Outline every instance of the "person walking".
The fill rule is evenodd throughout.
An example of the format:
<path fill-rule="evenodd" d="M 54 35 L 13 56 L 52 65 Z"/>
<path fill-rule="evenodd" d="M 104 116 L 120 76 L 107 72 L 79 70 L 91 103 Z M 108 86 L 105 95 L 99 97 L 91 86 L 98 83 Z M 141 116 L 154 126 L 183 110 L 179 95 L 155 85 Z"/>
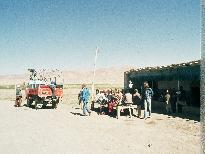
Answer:
<path fill-rule="evenodd" d="M 144 112 L 144 118 L 146 121 L 147 118 L 151 118 L 151 102 L 153 94 L 153 90 L 149 87 L 149 85 L 147 81 L 145 81 L 144 84 L 143 98 L 144 104 L 144 109 L 145 107 Z M 149 112 L 149 116 L 147 116 L 147 112 Z"/>
<path fill-rule="evenodd" d="M 90 94 L 89 90 L 86 86 L 86 84 L 84 84 L 83 83 L 82 88 L 81 98 L 83 102 L 83 113 L 86 117 L 87 114 L 86 114 L 88 111 L 90 117 L 91 112 L 89 108 L 88 109 L 88 105 Z"/>

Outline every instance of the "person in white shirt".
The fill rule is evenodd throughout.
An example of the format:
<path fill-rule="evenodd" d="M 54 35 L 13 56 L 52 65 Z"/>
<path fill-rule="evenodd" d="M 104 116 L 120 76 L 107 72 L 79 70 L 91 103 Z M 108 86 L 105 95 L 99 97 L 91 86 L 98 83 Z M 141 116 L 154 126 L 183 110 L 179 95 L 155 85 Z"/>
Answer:
<path fill-rule="evenodd" d="M 128 85 L 131 90 L 133 86 L 133 84 L 131 80 L 130 79 L 129 84 L 130 85 Z"/>
<path fill-rule="evenodd" d="M 129 90 L 126 90 L 124 99 L 124 103 L 127 104 L 133 104 L 132 99 L 132 95 Z"/>

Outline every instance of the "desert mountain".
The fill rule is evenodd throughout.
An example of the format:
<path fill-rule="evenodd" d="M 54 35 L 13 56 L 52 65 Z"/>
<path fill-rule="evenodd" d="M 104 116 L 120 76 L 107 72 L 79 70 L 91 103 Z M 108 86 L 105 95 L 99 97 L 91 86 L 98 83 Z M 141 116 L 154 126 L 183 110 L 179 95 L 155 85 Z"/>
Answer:
<path fill-rule="evenodd" d="M 123 85 L 124 79 L 124 72 L 132 68 L 128 66 L 124 67 L 116 68 L 115 67 L 105 68 L 101 68 L 96 70 L 95 83 L 100 84 L 116 84 Z M 67 84 L 75 84 L 88 83 L 92 83 L 93 75 L 93 71 L 80 71 L 78 70 L 74 71 L 64 70 L 63 73 L 64 83 Z M 22 84 L 23 82 L 27 82 L 29 77 L 29 74 L 21 74 L 19 75 L 0 75 L 0 85 L 5 85 Z"/>

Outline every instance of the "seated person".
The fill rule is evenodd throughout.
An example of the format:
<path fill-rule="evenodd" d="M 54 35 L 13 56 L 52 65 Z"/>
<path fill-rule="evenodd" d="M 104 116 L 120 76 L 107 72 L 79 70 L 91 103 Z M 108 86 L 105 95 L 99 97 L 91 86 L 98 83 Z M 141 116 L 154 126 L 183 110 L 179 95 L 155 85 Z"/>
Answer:
<path fill-rule="evenodd" d="M 107 90 L 107 95 L 106 96 L 108 103 L 112 101 L 113 95 L 112 94 L 112 90 Z"/>
<path fill-rule="evenodd" d="M 104 103 L 104 102 L 106 99 L 105 95 L 104 95 L 103 91 L 101 91 L 99 92 L 98 88 L 96 91 L 96 94 L 95 101 L 99 103 L 100 104 Z M 98 90 L 98 93 L 97 91 Z"/>
<path fill-rule="evenodd" d="M 99 94 L 99 90 L 95 98 L 95 101 L 100 104 L 99 111 L 100 114 L 105 114 L 104 110 L 104 106 L 107 102 L 107 98 L 105 96 L 104 91 L 100 91 L 100 92 Z"/>
<path fill-rule="evenodd" d="M 118 97 L 113 96 L 111 100 L 108 104 L 108 109 L 109 113 L 112 113 L 113 109 L 113 107 L 117 106 L 118 103 L 117 98 Z"/>
<path fill-rule="evenodd" d="M 124 103 L 125 105 L 132 104 L 133 104 L 132 99 L 132 95 L 129 90 L 130 89 L 127 89 L 124 96 Z"/>
<path fill-rule="evenodd" d="M 123 104 L 122 103 L 123 97 L 122 91 L 118 90 L 116 92 L 116 98 L 119 105 Z"/>
<path fill-rule="evenodd" d="M 122 105 L 127 106 L 129 106 L 133 104 L 132 99 L 132 94 L 131 94 L 129 89 L 128 88 L 125 92 L 124 97 L 122 103 Z M 121 112 L 124 112 L 124 109 L 121 109 Z M 129 108 L 130 115 L 131 114 L 132 114 L 130 110 Z"/>

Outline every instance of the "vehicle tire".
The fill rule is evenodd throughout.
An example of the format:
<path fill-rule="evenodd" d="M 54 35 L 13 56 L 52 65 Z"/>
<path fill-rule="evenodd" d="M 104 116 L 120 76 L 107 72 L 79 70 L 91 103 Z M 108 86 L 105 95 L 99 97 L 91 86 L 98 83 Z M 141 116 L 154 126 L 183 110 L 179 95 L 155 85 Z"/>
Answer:
<path fill-rule="evenodd" d="M 59 97 L 56 101 L 56 107 L 55 107 L 57 110 L 57 107 L 60 101 Z"/>
<path fill-rule="evenodd" d="M 31 107 L 32 104 L 32 100 L 31 99 L 27 99 L 27 107 Z"/>
<path fill-rule="evenodd" d="M 38 105 L 39 101 L 36 97 L 35 102 L 35 109 L 37 110 L 38 109 Z"/>
<path fill-rule="evenodd" d="M 56 101 L 52 101 L 52 108 L 55 109 L 57 108 L 57 102 Z"/>
<path fill-rule="evenodd" d="M 46 109 L 48 102 L 47 102 L 43 100 L 41 100 L 42 105 L 43 103 L 42 108 L 45 109 Z"/>
<path fill-rule="evenodd" d="M 42 107 L 42 109 L 45 109 L 46 108 L 46 104 L 43 104 Z"/>

